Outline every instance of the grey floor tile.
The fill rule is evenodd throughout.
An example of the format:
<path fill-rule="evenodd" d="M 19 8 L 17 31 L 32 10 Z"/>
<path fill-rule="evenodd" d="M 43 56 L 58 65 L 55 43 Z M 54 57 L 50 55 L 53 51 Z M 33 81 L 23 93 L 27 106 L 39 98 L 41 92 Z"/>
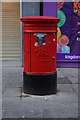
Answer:
<path fill-rule="evenodd" d="M 0 120 L 1 120 L 2 116 L 2 110 L 0 110 Z"/>
<path fill-rule="evenodd" d="M 63 73 L 60 69 L 57 69 L 57 77 L 60 78 L 65 78 L 64 74 Z"/>
<path fill-rule="evenodd" d="M 52 100 L 47 102 L 46 101 L 44 108 L 44 118 L 70 118 L 68 117 L 73 118 L 79 117 L 78 116 L 78 103 L 77 103 L 73 102 L 75 103 L 69 102 L 63 102 L 62 100 L 62 102 L 58 100 L 59 101 L 55 102 Z"/>
<path fill-rule="evenodd" d="M 2 117 L 5 118 L 19 118 L 19 114 L 18 110 L 15 109 L 14 111 L 10 110 L 4 111 L 2 111 Z"/>
<path fill-rule="evenodd" d="M 78 94 L 76 94 L 76 91 L 78 91 L 77 86 L 77 80 L 74 79 L 77 79 L 77 69 L 73 69 L 69 68 L 65 69 L 66 68 L 61 68 L 57 69 L 58 71 L 58 78 L 62 78 L 65 79 L 66 75 L 73 84 L 58 84 L 58 88 L 59 92 L 55 95 L 39 96 L 34 96 L 30 95 L 29 97 L 19 97 L 20 93 L 20 87 L 22 87 L 23 79 L 23 68 L 19 67 L 3 67 L 3 97 L 2 101 L 3 117 L 6 118 L 26 118 L 26 119 L 29 118 L 64 118 L 62 117 L 66 118 L 73 117 L 73 118 L 77 117 L 78 111 Z"/>
<path fill-rule="evenodd" d="M 71 85 L 75 92 L 78 93 L 79 91 L 78 92 L 79 88 L 78 90 L 79 85 L 77 84 L 73 84 Z"/>
<path fill-rule="evenodd" d="M 2 62 L 2 66 L 6 66 L 7 67 L 12 66 L 10 67 L 15 66 L 21 66 L 21 61 L 19 60 L 3 60 Z"/>
<path fill-rule="evenodd" d="M 60 68 L 60 69 L 63 73 L 63 74 L 69 78 L 72 83 L 78 83 L 78 68 Z"/>
<path fill-rule="evenodd" d="M 22 86 L 23 78 L 23 71 L 22 73 L 23 69 L 19 67 L 3 67 L 3 76 L 2 74 L 3 78 L 2 76 L 3 83 L 2 81 L 3 86 L 3 90 L 6 86 L 6 88 L 14 88 Z"/>
<path fill-rule="evenodd" d="M 59 108 L 61 112 L 63 117 L 66 118 L 78 118 L 78 103 L 72 102 L 74 103 L 70 103 L 60 104 L 62 105 L 58 104 L 60 105 Z"/>
<path fill-rule="evenodd" d="M 60 92 L 74 92 L 74 89 L 73 89 L 71 84 L 59 84 L 58 83 L 57 88 Z"/>
<path fill-rule="evenodd" d="M 43 109 L 42 100 L 38 98 L 32 97 L 28 97 L 30 98 L 23 98 L 21 99 L 21 103 L 19 109 L 19 113 L 20 117 L 24 117 L 22 116 L 29 118 L 33 118 L 33 115 L 35 119 L 36 117 L 39 118 L 37 117 L 42 118 L 43 114 Z"/>
<path fill-rule="evenodd" d="M 2 100 L 2 110 L 5 111 L 11 111 L 9 110 L 13 111 L 18 110 L 20 105 L 20 98 L 18 97 L 3 97 Z"/>
<path fill-rule="evenodd" d="M 78 95 L 77 97 L 76 93 L 72 92 L 59 92 L 56 96 L 52 96 L 48 97 L 48 100 L 51 101 L 52 104 L 52 101 L 56 103 L 64 104 L 68 103 L 72 103 L 73 102 L 78 103 Z"/>
<path fill-rule="evenodd" d="M 3 94 L 4 97 L 19 97 L 20 95 L 20 90 L 21 92 L 20 88 L 5 88 Z"/>

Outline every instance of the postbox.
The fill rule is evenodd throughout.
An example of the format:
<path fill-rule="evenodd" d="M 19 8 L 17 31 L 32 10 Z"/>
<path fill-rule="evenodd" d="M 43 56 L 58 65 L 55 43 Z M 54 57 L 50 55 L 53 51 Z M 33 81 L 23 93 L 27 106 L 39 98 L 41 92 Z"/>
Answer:
<path fill-rule="evenodd" d="M 56 64 L 56 60 L 57 42 L 57 24 L 61 20 L 55 17 L 41 16 L 27 16 L 29 17 L 24 17 L 20 19 L 23 23 L 24 42 L 24 64 L 23 81 L 23 92 L 27 94 L 42 95 L 55 94 L 57 91 L 57 77 Z"/>

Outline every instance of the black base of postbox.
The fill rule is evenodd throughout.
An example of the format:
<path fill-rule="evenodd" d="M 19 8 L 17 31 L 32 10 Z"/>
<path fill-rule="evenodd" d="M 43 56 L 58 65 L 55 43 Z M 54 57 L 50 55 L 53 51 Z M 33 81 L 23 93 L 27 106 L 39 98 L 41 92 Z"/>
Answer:
<path fill-rule="evenodd" d="M 23 76 L 23 92 L 27 94 L 38 95 L 45 95 L 56 94 L 57 92 L 57 72 L 46 74 L 39 74 L 25 73 L 24 71 Z"/>

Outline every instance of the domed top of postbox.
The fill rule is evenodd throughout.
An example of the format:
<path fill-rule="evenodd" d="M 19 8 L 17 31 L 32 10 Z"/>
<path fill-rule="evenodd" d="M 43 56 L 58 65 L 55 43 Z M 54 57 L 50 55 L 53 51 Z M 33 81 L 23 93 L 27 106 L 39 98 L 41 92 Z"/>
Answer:
<path fill-rule="evenodd" d="M 20 18 L 20 19 L 24 24 L 24 28 L 23 32 L 56 32 L 57 30 L 57 25 L 60 21 L 60 19 L 55 17 L 49 16 L 28 16 L 26 17 Z"/>
<path fill-rule="evenodd" d="M 20 19 L 22 22 L 33 21 L 53 21 L 57 24 L 60 20 L 60 19 L 55 17 L 49 16 L 27 16 L 29 17 L 24 17 Z"/>

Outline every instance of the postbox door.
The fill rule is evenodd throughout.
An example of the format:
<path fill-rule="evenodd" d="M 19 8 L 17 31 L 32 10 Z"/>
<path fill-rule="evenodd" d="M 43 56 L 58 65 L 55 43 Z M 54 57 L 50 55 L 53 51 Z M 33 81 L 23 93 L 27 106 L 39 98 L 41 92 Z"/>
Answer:
<path fill-rule="evenodd" d="M 52 70 L 52 57 L 54 54 L 54 49 L 52 53 L 52 46 L 53 34 L 51 33 L 31 33 L 31 72 L 34 73 L 50 73 Z"/>

